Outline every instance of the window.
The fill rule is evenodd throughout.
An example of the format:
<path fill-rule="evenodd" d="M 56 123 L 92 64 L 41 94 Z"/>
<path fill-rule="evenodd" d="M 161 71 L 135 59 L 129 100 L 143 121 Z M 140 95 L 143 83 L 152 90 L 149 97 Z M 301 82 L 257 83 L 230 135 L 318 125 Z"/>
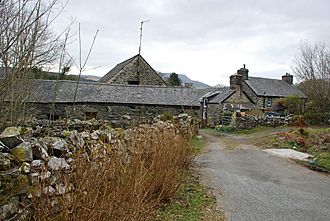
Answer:
<path fill-rule="evenodd" d="M 90 120 L 94 118 L 95 119 L 96 119 L 97 113 L 98 112 L 85 112 L 85 114 L 86 120 Z"/>
<path fill-rule="evenodd" d="M 133 81 L 128 81 L 128 84 L 131 85 L 139 85 L 139 81 L 131 80 Z"/>
<path fill-rule="evenodd" d="M 271 107 L 272 105 L 272 98 L 267 98 L 267 102 L 266 103 L 267 107 Z"/>

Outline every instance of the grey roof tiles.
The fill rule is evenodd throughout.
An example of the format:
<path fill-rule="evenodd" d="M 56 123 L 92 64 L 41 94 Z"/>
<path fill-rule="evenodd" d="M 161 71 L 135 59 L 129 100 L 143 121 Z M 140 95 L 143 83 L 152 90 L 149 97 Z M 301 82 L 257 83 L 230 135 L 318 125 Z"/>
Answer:
<path fill-rule="evenodd" d="M 160 105 L 169 105 L 192 106 L 199 106 L 199 96 L 194 89 L 190 88 L 182 87 L 154 86 L 128 85 L 120 85 L 97 83 L 80 83 L 78 89 L 76 100 L 76 102 L 103 103 L 139 104 Z M 37 80 L 34 82 L 37 86 L 35 92 L 29 100 L 32 102 L 48 103 L 52 102 L 53 98 L 56 81 L 46 80 Z M 71 81 L 58 81 L 57 90 L 57 94 L 55 102 L 62 103 L 68 103 L 73 102 L 74 95 L 77 82 Z"/>
<path fill-rule="evenodd" d="M 295 95 L 303 98 L 307 98 L 306 97 L 302 91 L 297 87 L 286 82 L 286 81 L 274 79 L 265 78 L 257 77 L 249 77 L 246 81 L 245 79 L 246 84 L 259 96 L 265 96 L 282 97 L 293 96 Z"/>

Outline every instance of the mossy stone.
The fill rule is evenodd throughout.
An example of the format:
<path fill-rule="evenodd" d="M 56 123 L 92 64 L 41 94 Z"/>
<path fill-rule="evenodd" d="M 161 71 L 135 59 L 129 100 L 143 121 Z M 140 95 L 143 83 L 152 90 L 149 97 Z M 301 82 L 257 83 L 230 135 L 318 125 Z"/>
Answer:
<path fill-rule="evenodd" d="M 22 162 L 31 162 L 33 159 L 33 154 L 32 149 L 30 143 L 26 142 L 24 142 L 19 145 L 11 150 L 11 154 L 13 155 Z"/>

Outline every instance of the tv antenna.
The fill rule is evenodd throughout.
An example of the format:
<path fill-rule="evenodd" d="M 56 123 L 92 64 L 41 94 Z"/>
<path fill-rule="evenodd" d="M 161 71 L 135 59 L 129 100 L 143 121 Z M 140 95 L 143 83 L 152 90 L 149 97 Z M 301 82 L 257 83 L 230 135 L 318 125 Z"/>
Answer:
<path fill-rule="evenodd" d="M 141 21 L 140 30 L 140 36 L 139 49 L 139 53 L 138 53 L 140 56 L 141 52 L 142 39 L 143 29 L 143 24 L 152 20 L 143 20 L 145 21 Z"/>
<path fill-rule="evenodd" d="M 145 21 L 141 21 L 140 30 L 140 35 L 139 50 L 137 64 L 137 72 L 138 80 L 140 83 L 140 62 L 141 52 L 142 38 L 143 28 L 143 24 L 150 21 L 151 20 L 143 20 Z"/>

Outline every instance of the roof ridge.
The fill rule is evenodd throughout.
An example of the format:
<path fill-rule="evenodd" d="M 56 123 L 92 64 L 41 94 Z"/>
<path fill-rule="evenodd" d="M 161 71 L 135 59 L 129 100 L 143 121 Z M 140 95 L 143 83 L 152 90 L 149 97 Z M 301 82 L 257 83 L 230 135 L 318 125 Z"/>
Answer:
<path fill-rule="evenodd" d="M 159 85 L 136 85 L 124 84 L 104 83 L 96 81 L 97 82 L 81 82 L 80 80 L 79 85 L 87 85 L 85 84 L 92 85 L 98 85 L 111 86 L 124 87 L 128 87 L 147 88 L 165 88 L 182 89 L 186 89 L 195 90 L 195 88 L 191 88 L 182 86 L 177 86 Z M 57 80 L 39 79 L 34 79 L 35 81 L 44 82 L 53 82 L 51 83 L 61 82 L 68 83 L 77 84 L 77 81 L 69 80 Z"/>
<path fill-rule="evenodd" d="M 284 81 L 281 79 L 276 79 L 272 78 L 260 77 L 249 76 L 248 79 L 245 80 L 249 80 L 249 78 L 256 78 L 269 80 L 273 80 Z"/>

